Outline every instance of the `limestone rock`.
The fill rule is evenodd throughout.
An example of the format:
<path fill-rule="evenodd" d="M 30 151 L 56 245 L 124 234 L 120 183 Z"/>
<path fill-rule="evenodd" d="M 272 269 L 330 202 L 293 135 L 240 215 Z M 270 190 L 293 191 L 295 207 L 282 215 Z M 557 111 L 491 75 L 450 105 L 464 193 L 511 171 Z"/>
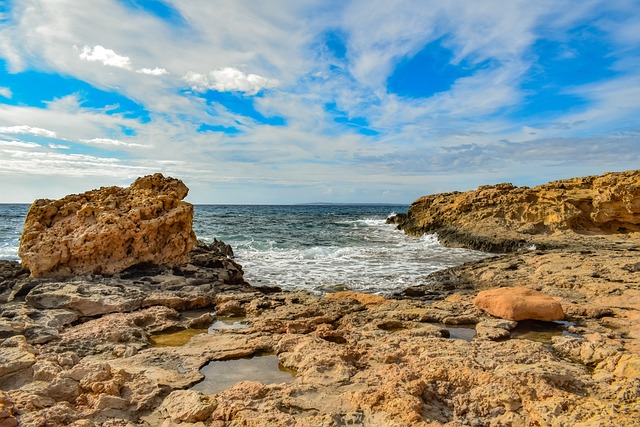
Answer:
<path fill-rule="evenodd" d="M 476 324 L 476 339 L 499 340 L 510 337 L 510 331 L 517 326 L 517 322 L 513 321 L 498 319 L 487 319 Z"/>
<path fill-rule="evenodd" d="M 499 288 L 479 292 L 474 301 L 474 304 L 481 309 L 496 317 L 515 321 L 526 320 L 525 319 L 547 321 L 562 320 L 564 316 L 561 304 L 551 297 L 543 293 L 526 288 Z"/>
<path fill-rule="evenodd" d="M 623 233 L 640 231 L 640 170 L 631 171 L 557 181 L 531 188 L 504 184 L 482 186 L 473 191 L 444 193 L 422 197 L 413 202 L 406 215 L 394 217 L 388 221 L 396 224 L 408 234 L 417 235 L 435 232 L 442 243 L 454 246 L 463 246 L 491 252 L 506 252 L 527 247 L 528 238 L 533 235 L 544 235 L 560 230 L 569 230 L 580 233 Z"/>
<path fill-rule="evenodd" d="M 216 403 L 214 399 L 199 392 L 188 390 L 176 390 L 166 397 L 162 404 L 162 407 L 173 421 L 192 423 L 205 420 L 211 415 L 216 408 Z"/>
<path fill-rule="evenodd" d="M 35 363 L 35 351 L 31 346 L 27 344 L 24 336 L 15 336 L 5 340 L 0 346 L 0 378 L 6 375 L 21 371 L 30 367 Z"/>
<path fill-rule="evenodd" d="M 353 299 L 357 301 L 366 306 L 373 305 L 383 304 L 386 300 L 385 298 L 379 295 L 371 294 L 360 293 L 349 291 L 342 291 L 340 292 L 336 292 L 325 295 L 326 298 L 330 298 L 341 299 L 348 298 Z"/>
<path fill-rule="evenodd" d="M 127 188 L 107 187 L 77 195 L 70 195 L 58 200 L 37 199 L 31 206 L 27 215 L 19 249 L 19 255 L 24 266 L 30 270 L 32 277 L 51 277 L 87 274 L 113 274 L 140 263 L 151 263 L 161 265 L 177 265 L 188 261 L 191 248 L 195 245 L 196 239 L 192 228 L 193 206 L 181 200 L 188 194 L 188 189 L 179 179 L 165 178 L 161 173 L 139 178 Z"/>
<path fill-rule="evenodd" d="M 92 316 L 115 312 L 127 312 L 141 307 L 143 293 L 134 287 L 122 287 L 96 283 L 84 282 L 67 283 L 63 282 L 53 282 L 38 285 L 27 295 L 26 300 L 28 304 L 36 308 L 45 309 L 71 309 L 83 316 Z"/>
<path fill-rule="evenodd" d="M 7 396 L 5 392 L 0 391 L 0 426 L 5 427 L 14 427 L 18 425 L 18 421 L 15 417 L 14 402 Z"/>

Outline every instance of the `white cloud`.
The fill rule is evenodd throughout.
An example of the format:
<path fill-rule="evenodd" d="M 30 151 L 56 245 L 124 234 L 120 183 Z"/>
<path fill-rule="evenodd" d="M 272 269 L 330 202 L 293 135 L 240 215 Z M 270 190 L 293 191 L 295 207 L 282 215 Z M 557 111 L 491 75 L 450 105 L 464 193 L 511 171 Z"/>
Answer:
<path fill-rule="evenodd" d="M 11 134 L 29 134 L 37 136 L 41 136 L 51 138 L 56 138 L 56 132 L 51 131 L 46 129 L 24 125 L 17 126 L 8 126 L 0 127 L 0 133 Z"/>
<path fill-rule="evenodd" d="M 13 140 L 0 140 L 0 145 L 5 146 L 24 148 L 37 148 L 41 147 L 40 145 L 36 143 L 19 141 Z"/>
<path fill-rule="evenodd" d="M 10 88 L 6 87 L 0 87 L 0 96 L 5 97 L 3 98 L 11 99 L 13 95 L 13 94 Z"/>
<path fill-rule="evenodd" d="M 100 62 L 104 65 L 114 67 L 127 69 L 131 69 L 131 62 L 129 57 L 119 55 L 114 51 L 110 49 L 107 49 L 100 45 L 97 45 L 92 48 L 85 45 L 82 52 L 79 56 L 82 59 L 91 62 Z"/>
<path fill-rule="evenodd" d="M 60 144 L 56 144 L 50 143 L 52 144 L 48 144 L 49 148 L 56 149 L 61 149 L 68 150 L 72 147 L 65 145 Z"/>
<path fill-rule="evenodd" d="M 104 138 L 94 138 L 92 139 L 81 139 L 81 141 L 89 144 L 98 145 L 110 146 L 127 147 L 145 147 L 144 145 L 135 143 L 127 143 L 119 140 Z"/>
<path fill-rule="evenodd" d="M 256 74 L 246 74 L 238 69 L 233 67 L 226 67 L 212 71 L 207 75 L 200 74 L 193 72 L 188 72 L 184 78 L 185 81 L 191 85 L 192 90 L 199 91 L 214 90 L 222 92 L 231 91 L 236 91 L 243 92 L 249 95 L 256 95 L 260 90 L 273 88 L 279 85 L 279 81 L 275 79 L 271 79 L 260 76 Z"/>
<path fill-rule="evenodd" d="M 153 69 L 147 68 L 143 68 L 136 71 L 137 73 L 158 76 L 168 74 L 168 73 L 167 69 L 157 67 Z"/>

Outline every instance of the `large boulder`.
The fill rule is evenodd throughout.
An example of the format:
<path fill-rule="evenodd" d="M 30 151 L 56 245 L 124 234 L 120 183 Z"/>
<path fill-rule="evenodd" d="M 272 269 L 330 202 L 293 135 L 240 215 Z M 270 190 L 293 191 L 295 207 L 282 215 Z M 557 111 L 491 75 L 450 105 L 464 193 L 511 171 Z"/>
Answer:
<path fill-rule="evenodd" d="M 140 263 L 149 263 L 172 266 L 188 262 L 189 253 L 196 243 L 196 238 L 192 228 L 193 206 L 182 200 L 188 194 L 188 188 L 180 180 L 157 174 L 139 178 L 127 188 L 115 187 L 105 187 L 77 195 L 70 195 L 58 200 L 39 199 L 34 202 L 30 208 L 26 218 L 19 249 L 19 255 L 24 266 L 30 270 L 32 277 L 60 277 L 83 274 L 113 274 Z"/>
<path fill-rule="evenodd" d="M 479 292 L 473 303 L 479 308 L 496 317 L 513 321 L 528 320 L 554 321 L 564 319 L 564 313 L 561 304 L 551 297 L 541 292 L 525 288 L 516 287 L 512 288 L 497 288 Z"/>

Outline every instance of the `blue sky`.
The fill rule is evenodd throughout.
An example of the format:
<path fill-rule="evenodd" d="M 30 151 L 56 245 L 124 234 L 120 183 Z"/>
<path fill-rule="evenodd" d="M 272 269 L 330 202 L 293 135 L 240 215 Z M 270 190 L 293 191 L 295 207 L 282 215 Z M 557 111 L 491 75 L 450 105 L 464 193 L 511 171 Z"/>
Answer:
<path fill-rule="evenodd" d="M 139 176 L 159 172 L 182 179 L 191 190 L 187 200 L 198 203 L 410 202 L 422 195 L 502 182 L 533 186 L 557 179 L 639 168 L 640 160 L 640 1 L 497 1 L 361 0 L 329 1 L 91 0 L 11 0 L 0 3 L 0 202 L 31 202 L 37 198 L 56 198 L 108 185 L 126 186 Z"/>

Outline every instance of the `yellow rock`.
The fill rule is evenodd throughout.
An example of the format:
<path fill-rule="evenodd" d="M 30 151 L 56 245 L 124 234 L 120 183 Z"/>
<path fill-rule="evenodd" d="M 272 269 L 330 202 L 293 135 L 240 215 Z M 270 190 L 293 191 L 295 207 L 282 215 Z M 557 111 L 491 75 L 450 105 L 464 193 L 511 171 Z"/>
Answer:
<path fill-rule="evenodd" d="M 350 291 L 344 291 L 340 292 L 331 293 L 324 296 L 328 298 L 340 299 L 344 299 L 348 298 L 357 300 L 357 301 L 366 306 L 373 305 L 378 305 L 383 303 L 387 300 L 383 297 L 378 295 L 359 293 Z"/>

